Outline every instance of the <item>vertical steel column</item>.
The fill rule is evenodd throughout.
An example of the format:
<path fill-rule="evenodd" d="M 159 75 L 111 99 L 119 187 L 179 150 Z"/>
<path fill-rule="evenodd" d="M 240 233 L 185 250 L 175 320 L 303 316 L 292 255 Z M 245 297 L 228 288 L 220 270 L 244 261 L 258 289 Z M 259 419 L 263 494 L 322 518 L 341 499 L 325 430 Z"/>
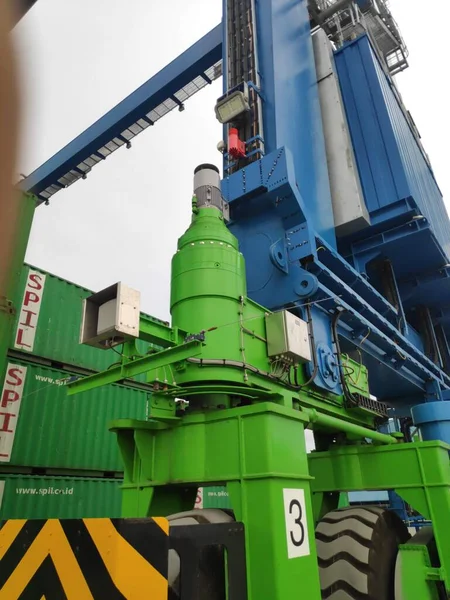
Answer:
<path fill-rule="evenodd" d="M 285 600 L 293 595 L 294 590 L 309 600 L 321 600 L 310 486 L 312 479 L 309 474 L 304 432 L 304 417 L 300 412 L 277 406 L 272 403 L 262 403 L 244 407 L 187 415 L 174 427 L 160 428 L 155 423 L 132 421 L 118 421 L 111 425 L 117 434 L 125 467 L 122 516 L 132 518 L 169 514 L 193 508 L 197 487 L 215 484 L 226 484 L 236 519 L 244 523 L 246 552 L 248 594 L 249 600 Z"/>
<path fill-rule="evenodd" d="M 296 180 L 311 219 L 311 225 L 331 246 L 335 246 L 334 222 L 317 83 L 314 55 L 311 36 L 310 23 L 306 0 L 259 0 L 256 6 L 257 41 L 257 60 L 263 96 L 263 128 L 266 154 L 273 152 L 284 146 L 290 150 L 293 156 Z"/>
<path fill-rule="evenodd" d="M 268 598 L 280 600 L 294 596 L 294 590 L 309 600 L 320 600 L 321 596 L 314 532 L 314 523 L 311 499 L 310 482 L 303 424 L 294 418 L 266 413 L 244 419 L 241 438 L 241 460 L 244 468 L 249 473 L 239 482 L 229 482 L 227 487 L 237 520 L 245 523 L 248 594 L 250 599 Z"/>

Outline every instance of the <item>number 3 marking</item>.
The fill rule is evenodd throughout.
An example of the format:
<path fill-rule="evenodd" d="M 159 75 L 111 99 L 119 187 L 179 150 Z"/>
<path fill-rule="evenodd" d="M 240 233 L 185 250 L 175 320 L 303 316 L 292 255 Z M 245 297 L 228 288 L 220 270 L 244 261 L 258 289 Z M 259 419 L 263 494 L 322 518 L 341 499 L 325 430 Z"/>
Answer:
<path fill-rule="evenodd" d="M 293 521 L 293 523 L 297 524 L 300 531 L 299 530 L 300 539 L 298 540 L 294 537 L 294 533 L 291 529 L 290 534 L 291 540 L 294 545 L 298 547 L 302 545 L 304 541 L 305 537 L 304 527 L 302 521 L 303 511 L 300 503 L 298 499 L 294 499 L 290 501 L 289 510 L 290 514 L 294 514 L 293 513 L 294 508 L 296 508 L 298 512 L 298 516 Z"/>
<path fill-rule="evenodd" d="M 310 555 L 307 521 L 307 516 L 305 502 L 305 493 L 303 489 L 283 489 L 283 494 L 285 518 L 288 556 L 289 559 Z"/>

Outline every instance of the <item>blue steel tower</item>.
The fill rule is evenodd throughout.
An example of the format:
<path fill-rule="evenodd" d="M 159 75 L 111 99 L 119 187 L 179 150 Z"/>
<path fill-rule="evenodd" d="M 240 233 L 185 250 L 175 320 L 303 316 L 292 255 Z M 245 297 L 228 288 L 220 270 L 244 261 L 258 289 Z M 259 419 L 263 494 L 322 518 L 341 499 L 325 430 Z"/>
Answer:
<path fill-rule="evenodd" d="M 223 192 L 230 204 L 230 228 L 237 237 L 246 260 L 249 294 L 254 300 L 273 309 L 291 307 L 304 317 L 304 302 L 311 299 L 315 344 L 319 351 L 311 371 L 316 385 L 335 394 L 346 393 L 339 373 L 340 351 L 359 359 L 369 368 L 371 393 L 389 405 L 392 416 L 411 417 L 411 409 L 425 439 L 450 437 L 444 425 L 434 428 L 433 423 L 448 421 L 450 404 L 441 403 L 450 384 L 447 309 L 450 226 L 443 200 L 411 117 L 403 105 L 392 76 L 407 67 L 407 49 L 385 2 L 309 2 L 284 0 L 252 2 L 224 1 L 223 40 L 223 68 L 224 94 L 215 109 L 224 124 L 225 146 Z M 228 114 L 225 109 L 234 102 L 235 111 Z M 413 250 L 420 246 L 423 250 L 418 257 Z"/>

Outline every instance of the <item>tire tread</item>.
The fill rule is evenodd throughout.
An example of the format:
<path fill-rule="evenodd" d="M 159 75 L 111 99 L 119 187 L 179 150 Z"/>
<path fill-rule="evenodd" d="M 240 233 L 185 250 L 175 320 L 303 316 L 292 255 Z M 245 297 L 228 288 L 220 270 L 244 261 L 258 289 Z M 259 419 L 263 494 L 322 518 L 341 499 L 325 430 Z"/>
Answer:
<path fill-rule="evenodd" d="M 316 541 L 322 596 L 322 600 L 393 600 L 393 574 L 397 544 L 405 542 L 408 535 L 406 528 L 399 518 L 388 510 L 378 507 L 348 507 L 327 513 L 316 527 Z M 386 542 L 390 548 L 390 553 L 394 556 L 393 565 L 390 564 L 390 554 L 384 552 Z"/>

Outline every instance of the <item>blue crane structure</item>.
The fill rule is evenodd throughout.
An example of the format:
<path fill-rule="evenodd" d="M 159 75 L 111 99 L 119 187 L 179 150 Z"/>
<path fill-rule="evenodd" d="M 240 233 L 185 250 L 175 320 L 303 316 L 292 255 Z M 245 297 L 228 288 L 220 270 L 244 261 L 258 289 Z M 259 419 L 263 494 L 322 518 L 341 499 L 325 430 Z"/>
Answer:
<path fill-rule="evenodd" d="M 146 586 L 158 570 L 159 591 L 170 589 L 173 598 L 285 599 L 293 590 L 310 598 L 388 600 L 395 598 L 447 598 L 450 591 L 449 500 L 450 396 L 450 220 L 418 132 L 392 78 L 408 66 L 408 51 L 385 0 L 224 0 L 221 23 L 17 185 L 27 197 L 46 204 L 58 192 L 90 174 L 91 169 L 172 110 L 182 110 L 190 97 L 221 76 L 224 90 L 214 109 L 224 135 L 218 146 L 223 162 L 222 180 L 215 165 L 201 165 L 195 170 L 191 225 L 179 241 L 172 263 L 171 326 L 140 313 L 138 292 L 118 283 L 84 300 L 80 342 L 104 349 L 121 344 L 120 361 L 102 372 L 68 382 L 69 396 L 145 373 L 150 387 L 148 420 L 121 419 L 113 422 L 124 464 L 122 521 L 97 538 L 102 543 L 118 531 L 136 551 L 161 548 L 167 561 L 153 557 L 158 566 L 139 581 Z M 197 486 L 226 484 L 234 513 L 192 511 Z M 341 491 L 387 490 L 391 507 L 338 508 Z M 121 561 L 122 553 L 108 547 L 103 555 L 118 583 L 133 577 L 140 560 Z M 410 506 L 434 524 L 410 538 L 403 519 Z M 14 580 L 13 552 L 26 546 L 21 531 L 5 555 Z M 152 512 L 168 516 L 159 522 L 154 548 L 147 532 Z M 317 450 L 308 456 L 304 446 L 304 427 L 313 429 Z M 223 585 L 225 560 L 211 567 L 208 561 L 226 548 L 227 586 Z M 143 357 L 134 344 L 139 337 L 152 345 Z M 67 525 L 77 537 L 90 523 Z M 172 383 L 158 376 L 168 366 Z M 177 398 L 190 406 L 180 409 Z M 252 330 L 243 324 L 253 318 Z"/>
<path fill-rule="evenodd" d="M 222 22 L 18 184 L 22 190 L 35 194 L 40 204 L 88 174 L 92 168 L 175 108 L 182 110 L 187 99 L 222 75 L 224 95 L 217 106 L 243 100 L 245 111 L 236 117 L 237 127 L 224 123 L 224 174 L 221 189 L 230 206 L 230 228 L 238 239 L 247 263 L 249 295 L 267 308 L 296 307 L 301 314 L 306 301 L 312 301 L 316 354 L 310 368 L 315 385 L 335 394 L 345 393 L 334 348 L 337 340 L 341 351 L 360 358 L 369 369 L 373 393 L 382 412 L 386 403 L 390 414 L 409 420 L 414 406 L 417 424 L 424 425 L 422 435 L 436 437 L 450 441 L 444 424 L 450 417 L 450 405 L 445 403 L 450 385 L 450 260 L 450 224 L 439 189 L 411 116 L 404 107 L 392 76 L 407 67 L 407 50 L 386 3 L 369 0 L 336 1 L 260 0 L 237 2 L 224 0 Z M 329 102 L 334 99 L 339 107 L 332 113 Z"/>

